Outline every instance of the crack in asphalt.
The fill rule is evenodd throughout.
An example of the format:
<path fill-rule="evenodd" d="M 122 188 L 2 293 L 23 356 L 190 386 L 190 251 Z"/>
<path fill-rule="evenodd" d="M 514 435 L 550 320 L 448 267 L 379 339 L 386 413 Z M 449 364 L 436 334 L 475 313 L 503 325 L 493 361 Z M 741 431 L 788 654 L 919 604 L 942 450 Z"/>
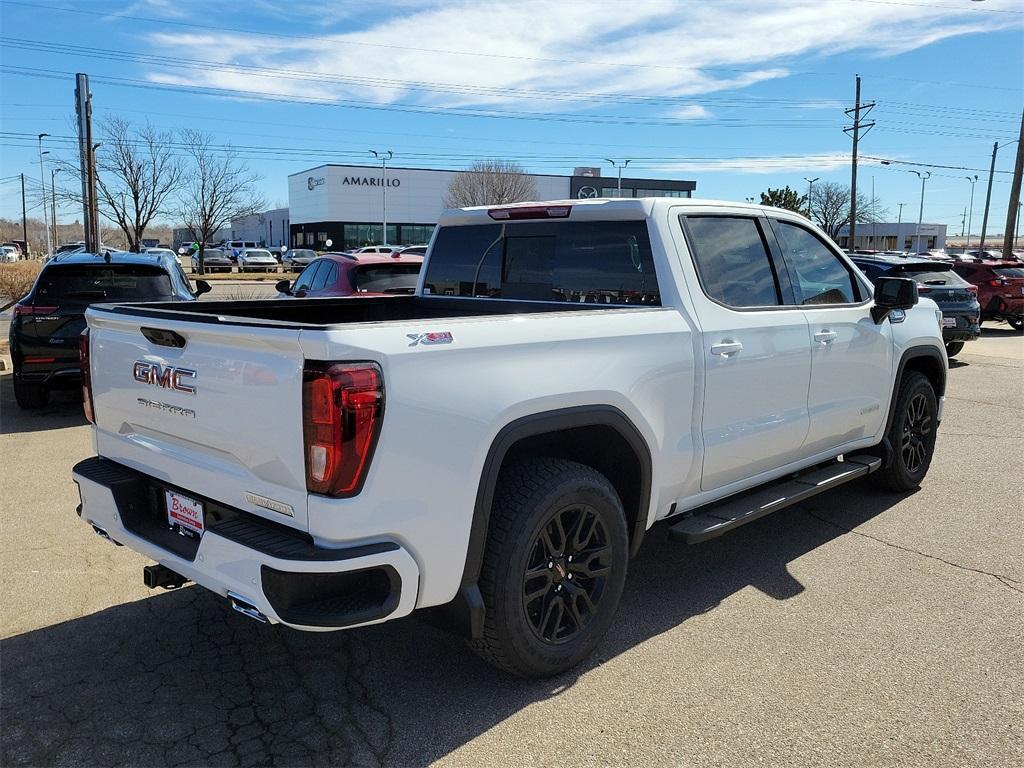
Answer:
<path fill-rule="evenodd" d="M 818 521 L 852 534 L 863 537 L 897 550 L 927 558 L 961 570 L 991 577 L 1013 591 L 1024 595 L 1024 583 L 1006 576 L 953 562 L 932 554 L 894 543 L 873 535 L 845 526 L 816 514 L 809 510 L 805 510 L 808 515 Z"/>

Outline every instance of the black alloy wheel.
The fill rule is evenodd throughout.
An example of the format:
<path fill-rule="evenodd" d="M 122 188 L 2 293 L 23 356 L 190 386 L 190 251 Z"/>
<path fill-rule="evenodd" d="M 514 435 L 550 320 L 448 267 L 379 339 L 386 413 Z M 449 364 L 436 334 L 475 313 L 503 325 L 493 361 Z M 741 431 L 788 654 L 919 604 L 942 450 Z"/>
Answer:
<path fill-rule="evenodd" d="M 536 538 L 530 551 L 523 578 L 523 607 L 530 625 L 537 637 L 545 642 L 557 644 L 571 641 L 594 617 L 601 602 L 610 568 L 610 548 L 608 532 L 597 511 L 588 505 L 571 505 L 555 512 Z"/>
<path fill-rule="evenodd" d="M 918 473 L 926 461 L 928 453 L 927 441 L 934 426 L 925 395 L 917 392 L 913 397 L 904 413 L 901 439 L 899 449 L 904 465 L 908 472 L 912 474 Z"/>

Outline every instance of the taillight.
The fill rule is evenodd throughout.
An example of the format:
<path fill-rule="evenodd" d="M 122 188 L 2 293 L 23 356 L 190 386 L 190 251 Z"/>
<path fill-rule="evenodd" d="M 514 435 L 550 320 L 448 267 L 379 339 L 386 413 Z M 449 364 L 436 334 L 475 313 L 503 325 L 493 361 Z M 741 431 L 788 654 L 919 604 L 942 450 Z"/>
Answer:
<path fill-rule="evenodd" d="M 360 491 L 380 432 L 384 403 L 383 377 L 379 366 L 374 363 L 319 363 L 307 361 L 303 374 L 303 422 L 307 491 L 337 497 L 353 496 Z"/>
<path fill-rule="evenodd" d="M 965 289 L 970 293 L 976 295 L 978 294 L 978 287 L 973 284 L 968 284 Z"/>
<path fill-rule="evenodd" d="M 29 304 L 22 304 L 18 303 L 13 306 L 14 316 L 35 315 L 41 315 L 52 314 L 58 310 L 58 306 L 44 306 Z"/>
<path fill-rule="evenodd" d="M 95 423 L 92 392 L 91 379 L 89 329 L 87 327 L 80 335 L 79 344 L 81 379 L 84 412 L 87 419 L 90 423 Z"/>
<path fill-rule="evenodd" d="M 504 208 L 496 208 L 488 210 L 488 215 L 494 220 L 513 220 L 555 218 L 568 218 L 571 212 L 571 206 L 566 205 L 558 206 L 520 206 Z"/>
<path fill-rule="evenodd" d="M 1006 280 L 1002 279 L 994 279 L 989 281 L 989 285 L 993 287 L 1000 287 L 1004 286 L 1008 284 Z"/>
<path fill-rule="evenodd" d="M 919 294 L 924 294 L 930 292 L 932 289 L 928 286 L 919 282 L 917 285 Z"/>

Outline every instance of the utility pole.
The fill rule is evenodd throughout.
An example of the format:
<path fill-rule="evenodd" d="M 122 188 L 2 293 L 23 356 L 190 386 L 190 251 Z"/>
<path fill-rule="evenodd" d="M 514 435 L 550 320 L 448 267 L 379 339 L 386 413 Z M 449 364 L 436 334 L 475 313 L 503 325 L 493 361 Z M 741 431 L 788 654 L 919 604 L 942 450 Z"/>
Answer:
<path fill-rule="evenodd" d="M 1024 112 L 1022 114 L 1020 133 L 1018 143 L 1014 173 L 1011 188 L 1006 220 L 1002 254 L 1004 259 L 1011 259 L 1014 243 L 1014 233 L 1019 212 L 1019 207 L 1022 179 L 1024 172 Z"/>
<path fill-rule="evenodd" d="M 82 190 L 84 235 L 86 252 L 97 253 L 100 247 L 99 236 L 98 210 L 95 187 L 95 158 L 91 126 L 91 94 L 89 90 L 88 75 L 79 72 L 76 76 L 76 89 L 75 94 Z"/>
<path fill-rule="evenodd" d="M 24 173 L 20 173 L 21 185 L 22 208 L 23 216 L 23 241 L 25 244 L 26 251 L 24 255 L 26 259 L 29 257 L 28 249 L 27 226 L 27 216 L 25 190 L 25 182 Z"/>
<path fill-rule="evenodd" d="M 843 129 L 846 134 L 852 136 L 851 193 L 849 224 L 849 248 L 856 249 L 857 199 L 857 171 L 859 140 L 864 135 L 874 126 L 874 122 L 862 122 L 862 111 L 865 118 L 875 106 L 874 102 L 861 105 L 861 76 L 855 75 L 855 104 L 853 108 L 845 111 L 846 115 L 853 115 L 853 125 Z"/>
<path fill-rule="evenodd" d="M 393 152 L 390 150 L 378 152 L 373 150 L 368 150 L 376 158 L 380 158 L 382 163 L 383 205 L 382 230 L 382 238 L 381 245 L 387 245 L 387 212 L 386 203 L 387 197 L 386 193 L 387 189 L 386 166 L 387 161 L 393 157 Z"/>
<path fill-rule="evenodd" d="M 631 159 L 622 160 L 619 164 L 614 160 L 609 158 L 605 158 L 606 161 L 613 165 L 613 167 L 617 168 L 618 173 L 617 190 L 617 197 L 620 198 L 623 196 L 621 194 L 622 188 L 621 184 L 622 180 L 622 171 L 631 161 Z"/>
<path fill-rule="evenodd" d="M 921 253 L 921 239 L 920 230 L 923 219 L 923 210 L 925 191 L 925 184 L 927 180 L 931 175 L 930 170 L 923 173 L 913 170 L 909 171 L 916 174 L 921 180 L 921 193 L 919 213 L 919 217 L 916 230 L 917 249 L 917 253 Z"/>
<path fill-rule="evenodd" d="M 993 147 L 987 190 L 979 248 L 979 256 L 985 256 L 982 252 L 984 250 L 991 197 L 992 187 L 996 157 L 999 147 L 998 141 L 995 141 Z"/>
<path fill-rule="evenodd" d="M 972 224 L 973 206 L 974 186 L 978 179 L 978 175 L 976 173 L 973 177 L 969 176 L 965 177 L 971 184 L 971 190 L 970 203 L 968 211 L 967 240 L 965 250 L 969 249 Z"/>
<path fill-rule="evenodd" d="M 963 238 L 966 225 L 967 211 L 966 206 L 962 214 L 961 229 L 961 236 Z"/>
<path fill-rule="evenodd" d="M 40 171 L 40 178 L 42 190 L 42 207 L 44 222 L 44 228 L 46 231 L 47 253 L 52 253 L 52 246 L 50 236 L 49 222 L 47 220 L 47 214 L 45 196 L 45 182 L 43 160 L 43 155 L 49 153 L 42 150 L 42 142 L 43 138 L 48 137 L 48 133 L 41 133 L 37 135 L 38 143 L 38 147 Z"/>

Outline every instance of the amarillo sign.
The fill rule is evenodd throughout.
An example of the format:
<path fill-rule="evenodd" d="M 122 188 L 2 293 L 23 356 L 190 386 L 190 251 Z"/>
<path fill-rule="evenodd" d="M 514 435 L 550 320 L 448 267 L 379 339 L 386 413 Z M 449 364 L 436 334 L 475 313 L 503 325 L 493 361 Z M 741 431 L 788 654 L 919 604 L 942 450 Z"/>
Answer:
<path fill-rule="evenodd" d="M 399 178 L 390 178 L 386 179 L 386 185 L 384 179 L 375 177 L 351 177 L 347 176 L 342 179 L 342 185 L 370 186 L 371 187 L 399 187 L 401 182 Z"/>

